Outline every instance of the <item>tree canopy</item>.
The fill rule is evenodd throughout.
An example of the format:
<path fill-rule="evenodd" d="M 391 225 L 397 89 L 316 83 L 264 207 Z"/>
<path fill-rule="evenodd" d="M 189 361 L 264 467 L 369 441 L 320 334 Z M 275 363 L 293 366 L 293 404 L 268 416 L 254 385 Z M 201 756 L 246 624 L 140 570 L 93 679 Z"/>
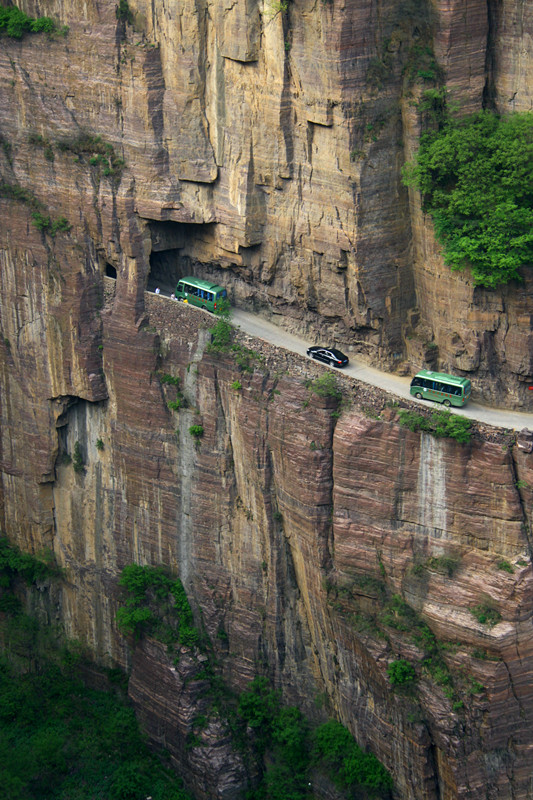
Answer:
<path fill-rule="evenodd" d="M 404 183 L 418 187 L 422 194 L 424 210 L 432 215 L 437 238 L 443 247 L 445 261 L 453 270 L 470 266 L 475 284 L 492 288 L 520 278 L 520 267 L 533 265 L 533 112 L 500 115 L 485 111 L 461 119 L 446 119 L 440 130 L 423 134 L 415 161 L 404 168 Z"/>

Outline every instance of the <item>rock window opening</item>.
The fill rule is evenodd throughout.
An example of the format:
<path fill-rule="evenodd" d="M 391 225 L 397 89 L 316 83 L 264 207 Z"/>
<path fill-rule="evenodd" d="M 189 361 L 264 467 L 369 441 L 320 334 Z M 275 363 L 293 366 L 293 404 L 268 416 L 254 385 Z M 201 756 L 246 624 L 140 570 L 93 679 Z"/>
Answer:
<path fill-rule="evenodd" d="M 108 277 L 116 280 L 117 278 L 117 271 L 115 267 L 108 263 L 106 263 L 105 273 L 106 277 Z"/>

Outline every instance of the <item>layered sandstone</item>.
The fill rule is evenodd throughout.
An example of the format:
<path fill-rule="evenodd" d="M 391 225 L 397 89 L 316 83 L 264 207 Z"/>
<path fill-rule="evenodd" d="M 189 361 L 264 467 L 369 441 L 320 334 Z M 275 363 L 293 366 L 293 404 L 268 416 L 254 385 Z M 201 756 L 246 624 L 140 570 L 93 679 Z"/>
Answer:
<path fill-rule="evenodd" d="M 46 11 L 69 27 L 69 35 L 48 40 L 28 37 L 19 42 L 4 39 L 0 62 L 0 80 L 5 101 L 0 112 L 2 177 L 29 189 L 74 225 L 73 236 L 92 262 L 136 273 L 141 286 L 147 277 L 176 279 L 190 270 L 228 285 L 235 302 L 275 316 L 281 324 L 313 335 L 327 325 L 329 338 L 389 368 L 423 366 L 425 343 L 432 343 L 435 365 L 472 376 L 476 392 L 487 401 L 527 408 L 530 400 L 526 384 L 532 380 L 529 281 L 492 292 L 475 290 L 469 275 L 452 273 L 444 266 L 428 220 L 421 215 L 416 195 L 409 200 L 400 178 L 400 167 L 416 148 L 419 126 L 415 99 L 439 78 L 464 114 L 488 105 L 501 111 L 530 109 L 530 11 L 520 2 L 402 2 L 289 3 L 209 2 L 189 7 L 154 6 L 140 1 L 131 4 L 132 24 L 116 19 L 114 5 L 53 4 Z M 90 164 L 90 154 L 77 158 L 56 144 L 75 140 L 82 133 L 103 137 L 127 163 L 120 181 Z M 42 9 L 26 1 L 23 10 L 36 15 Z M 52 150 L 35 142 L 40 135 Z"/>
<path fill-rule="evenodd" d="M 531 376 L 531 281 L 496 292 L 474 289 L 468 275 L 447 271 L 416 196 L 409 197 L 399 178 L 400 165 L 416 146 L 420 122 L 413 104 L 422 89 L 412 45 L 432 46 L 454 95 L 468 112 L 489 101 L 502 110 L 530 108 L 531 49 L 526 47 L 529 11 L 524 3 L 404 3 L 294 1 L 284 14 L 277 6 L 240 0 L 232 4 L 131 4 L 135 24 L 117 21 L 113 4 L 51 4 L 45 11 L 71 27 L 66 38 L 1 41 L 0 168 L 2 182 L 28 191 L 51 218 L 67 217 L 73 229 L 50 236 L 33 225 L 31 202 L 0 198 L 0 528 L 26 551 L 52 547 L 67 579 L 42 610 L 91 647 L 97 661 L 131 669 L 131 695 L 152 738 L 168 748 L 202 798 L 233 797 L 244 781 L 242 764 L 214 719 L 206 730 L 203 749 L 183 747 L 203 700 L 189 687 L 194 657 L 185 653 L 179 671 L 152 640 L 133 648 L 115 629 L 119 571 L 131 562 L 167 565 L 180 576 L 221 657 L 225 677 L 238 689 L 259 672 L 268 675 L 289 701 L 316 715 L 313 696 L 326 696 L 328 706 L 391 769 L 401 799 L 528 798 L 531 757 L 531 496 L 533 456 L 494 432 L 464 446 L 400 428 L 390 399 L 361 386 L 345 386 L 350 403 L 337 421 L 333 401 L 315 396 L 303 383 L 321 372 L 305 361 L 264 348 L 266 361 L 251 374 L 240 373 L 233 361 L 204 353 L 211 321 L 201 313 L 144 294 L 148 280 L 171 282 L 192 271 L 227 284 L 235 302 L 274 315 L 281 324 L 324 335 L 385 365 L 434 363 L 472 376 L 480 396 L 525 407 Z M 421 666 L 424 654 L 408 632 L 386 626 L 386 639 L 360 620 L 377 619 L 394 594 L 400 595 L 437 636 L 456 689 L 453 701 Z M 420 678 L 415 699 L 392 693 L 385 667 L 398 656 L 416 663 Z M 74 148 L 84 136 L 110 143 L 126 167 L 107 171 L 91 150 Z M 177 413 L 168 408 L 174 389 L 160 382 L 161 372 L 179 376 L 188 407 Z M 491 603 L 502 616 L 494 628 L 477 622 L 470 608 Z M 442 556 L 458 562 L 452 576 L 434 567 Z M 200 423 L 205 434 L 198 448 L 187 430 Z M 78 442 L 84 467 L 76 472 L 70 460 Z M 116 275 L 116 291 L 104 290 L 104 272 Z M 33 3 L 23 4 L 29 14 L 43 11 Z"/>

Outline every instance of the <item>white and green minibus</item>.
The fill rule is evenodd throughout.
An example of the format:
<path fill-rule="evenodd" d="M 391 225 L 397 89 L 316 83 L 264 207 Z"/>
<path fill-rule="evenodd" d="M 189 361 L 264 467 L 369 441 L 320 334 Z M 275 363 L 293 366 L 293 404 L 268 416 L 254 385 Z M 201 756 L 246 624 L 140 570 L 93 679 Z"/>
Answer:
<path fill-rule="evenodd" d="M 180 279 L 177 285 L 175 293 L 177 300 L 185 302 L 206 309 L 214 314 L 221 301 L 227 298 L 227 294 L 226 289 L 216 284 L 192 276 L 188 276 Z"/>
<path fill-rule="evenodd" d="M 440 402 L 446 406 L 452 406 L 461 407 L 465 405 L 471 396 L 471 380 L 444 373 L 422 370 L 413 377 L 410 386 L 410 394 L 419 399 L 425 399 Z"/>

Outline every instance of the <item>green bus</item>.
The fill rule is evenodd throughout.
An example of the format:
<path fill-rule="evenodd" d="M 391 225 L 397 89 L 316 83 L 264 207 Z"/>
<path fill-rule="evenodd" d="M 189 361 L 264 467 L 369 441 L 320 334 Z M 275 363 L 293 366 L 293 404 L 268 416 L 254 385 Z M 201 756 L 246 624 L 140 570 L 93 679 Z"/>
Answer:
<path fill-rule="evenodd" d="M 177 285 L 175 295 L 177 300 L 191 304 L 205 309 L 213 313 L 217 310 L 217 305 L 223 300 L 227 298 L 227 293 L 224 288 L 216 284 L 192 276 L 188 276 L 180 279 Z"/>
<path fill-rule="evenodd" d="M 439 373 L 426 370 L 422 370 L 415 375 L 410 384 L 410 394 L 419 399 L 425 399 L 440 402 L 447 406 L 454 406 L 461 407 L 465 405 L 469 399 L 471 394 L 471 380 L 444 373 Z"/>

